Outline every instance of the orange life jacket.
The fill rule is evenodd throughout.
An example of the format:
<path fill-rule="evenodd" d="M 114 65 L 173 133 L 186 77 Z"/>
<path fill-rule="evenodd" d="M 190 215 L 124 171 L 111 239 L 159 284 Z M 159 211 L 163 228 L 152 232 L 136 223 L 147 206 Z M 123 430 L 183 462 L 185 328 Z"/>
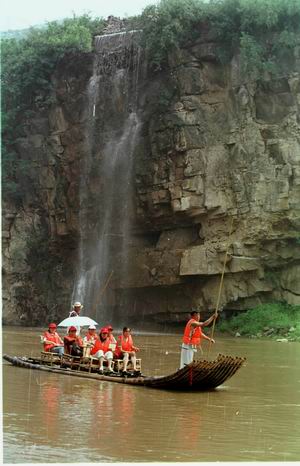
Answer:
<path fill-rule="evenodd" d="M 48 343 L 50 344 L 44 342 L 44 351 L 46 352 L 50 352 L 53 347 L 57 345 L 62 345 L 63 342 L 57 332 L 53 333 L 46 331 L 45 333 L 44 331 L 43 337 L 47 340 L 53 342 L 53 344 Z"/>
<path fill-rule="evenodd" d="M 104 354 L 105 353 L 108 351 L 109 351 L 109 344 L 111 343 L 109 338 L 105 338 L 107 339 L 104 341 L 102 341 L 99 339 L 96 341 L 92 349 L 91 350 L 91 355 L 92 355 L 98 352 L 96 351 L 103 350 Z"/>
<path fill-rule="evenodd" d="M 119 336 L 117 340 L 117 347 L 115 352 L 115 356 L 119 358 L 122 354 L 121 348 L 124 351 L 129 352 L 133 351 L 133 341 L 131 335 L 129 335 L 127 339 L 125 339 L 123 334 Z"/>
<path fill-rule="evenodd" d="M 190 319 L 187 323 L 184 332 L 183 339 L 183 343 L 187 344 L 198 345 L 200 344 L 202 334 L 202 330 L 200 326 L 194 328 L 191 324 L 194 322 L 199 322 L 194 319 Z"/>

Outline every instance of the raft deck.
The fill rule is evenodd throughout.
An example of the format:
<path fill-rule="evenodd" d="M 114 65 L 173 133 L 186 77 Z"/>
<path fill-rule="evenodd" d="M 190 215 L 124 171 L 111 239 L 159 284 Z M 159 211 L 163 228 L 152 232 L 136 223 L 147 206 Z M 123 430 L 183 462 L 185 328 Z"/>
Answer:
<path fill-rule="evenodd" d="M 144 376 L 132 377 L 101 375 L 96 373 L 86 372 L 79 370 L 67 369 L 57 366 L 50 366 L 41 364 L 37 359 L 31 358 L 11 356 L 4 354 L 2 358 L 15 366 L 72 376 L 101 381 L 106 381 L 162 389 L 166 389 L 182 391 L 204 391 L 213 389 L 221 385 L 236 373 L 239 368 L 244 364 L 246 358 L 235 357 L 219 354 L 217 358 L 212 361 L 202 360 L 196 361 L 169 375 L 152 377 Z"/>

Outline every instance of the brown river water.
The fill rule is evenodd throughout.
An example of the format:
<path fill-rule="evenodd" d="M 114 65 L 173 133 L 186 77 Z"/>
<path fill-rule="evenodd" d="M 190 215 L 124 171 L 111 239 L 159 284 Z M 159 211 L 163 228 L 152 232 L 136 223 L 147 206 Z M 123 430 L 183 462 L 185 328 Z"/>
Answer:
<path fill-rule="evenodd" d="M 222 386 L 211 392 L 185 393 L 88 380 L 14 367 L 3 361 L 3 449 L 4 463 L 150 462 L 254 461 L 300 461 L 300 344 L 217 336 L 216 343 L 209 354 L 212 359 L 219 353 L 247 357 L 247 364 Z M 181 334 L 153 334 L 147 333 L 134 336 L 135 344 L 141 347 L 142 371 L 145 375 L 161 375 L 175 371 L 179 364 Z M 39 340 L 42 329 L 4 327 L 2 334 L 3 352 L 12 355 L 38 355 L 41 348 Z M 204 341 L 204 356 L 207 356 L 207 347 Z"/>

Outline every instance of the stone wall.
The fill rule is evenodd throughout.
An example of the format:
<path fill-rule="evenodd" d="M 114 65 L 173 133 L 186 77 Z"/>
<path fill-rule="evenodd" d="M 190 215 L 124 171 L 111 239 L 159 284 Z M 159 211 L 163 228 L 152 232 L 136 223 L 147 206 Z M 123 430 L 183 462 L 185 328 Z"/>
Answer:
<path fill-rule="evenodd" d="M 77 266 L 79 233 L 79 186 L 81 170 L 81 161 L 84 157 L 86 149 L 86 133 L 85 129 L 86 107 L 85 86 L 92 73 L 93 56 L 88 54 L 81 56 L 69 56 L 59 67 L 53 81 L 55 91 L 51 97 L 54 102 L 50 108 L 36 105 L 33 117 L 26 121 L 24 136 L 16 139 L 15 146 L 19 161 L 25 162 L 17 164 L 17 176 L 21 190 L 21 205 L 17 204 L 11 199 L 3 198 L 2 209 L 3 310 L 2 314 L 4 324 L 41 325 L 52 320 L 56 321 L 69 312 L 74 275 Z"/>
<path fill-rule="evenodd" d="M 282 300 L 292 304 L 300 304 L 300 70 L 299 59 L 296 55 L 294 67 L 283 77 L 252 82 L 243 81 L 240 76 L 238 55 L 226 66 L 219 65 L 215 52 L 216 44 L 199 41 L 188 49 L 178 51 L 169 57 L 169 69 L 155 74 L 145 70 L 139 84 L 139 111 L 143 121 L 142 136 L 135 152 L 135 216 L 132 222 L 132 237 L 129 247 L 130 273 L 112 284 L 115 319 L 139 321 L 142 314 L 145 322 L 183 321 L 192 306 L 207 310 L 215 307 L 226 248 L 230 245 L 220 303 L 227 310 L 244 310 L 263 302 Z M 3 318 L 5 323 L 37 325 L 64 317 L 69 309 L 77 261 L 79 234 L 79 200 L 80 164 L 86 155 L 87 145 L 86 117 L 87 83 L 92 74 L 92 55 L 67 57 L 53 77 L 55 102 L 50 109 L 39 108 L 28 122 L 26 134 L 15 142 L 20 159 L 29 161 L 30 169 L 19 173 L 22 184 L 22 206 L 17 206 L 9 199 L 3 200 Z M 95 189 L 101 184 L 101 179 L 94 179 Z M 232 233 L 228 240 L 231 223 Z"/>
<path fill-rule="evenodd" d="M 155 299 L 154 286 L 168 289 L 169 301 L 164 307 L 164 319 L 172 312 L 180 312 L 175 290 L 182 289 L 181 312 L 195 305 L 200 309 L 215 308 L 231 223 L 233 219 L 233 229 L 230 239 L 221 304 L 225 309 L 243 310 L 261 303 L 278 300 L 300 305 L 300 210 L 299 206 L 300 194 L 299 174 L 300 160 L 299 118 L 300 90 L 299 61 L 296 56 L 294 69 L 284 77 L 273 79 L 268 78 L 255 82 L 244 82 L 240 77 L 238 56 L 226 67 L 220 67 L 215 52 L 215 44 L 200 43 L 187 50 L 182 50 L 171 57 L 169 77 L 177 91 L 177 98 L 159 118 L 150 118 L 148 125 L 148 148 L 137 161 L 137 177 L 138 221 L 142 232 L 156 231 L 156 244 L 142 248 L 138 246 L 133 258 L 133 273 L 127 286 L 145 287 L 141 302 L 149 295 L 147 312 L 161 306 L 161 296 Z M 170 289 L 174 289 L 174 298 L 170 297 Z"/>

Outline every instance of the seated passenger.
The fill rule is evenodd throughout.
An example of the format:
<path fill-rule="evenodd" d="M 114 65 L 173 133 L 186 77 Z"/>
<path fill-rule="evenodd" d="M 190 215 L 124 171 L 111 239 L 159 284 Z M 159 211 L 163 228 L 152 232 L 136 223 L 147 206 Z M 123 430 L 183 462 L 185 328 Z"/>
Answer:
<path fill-rule="evenodd" d="M 109 349 L 113 351 L 114 352 L 116 348 L 116 344 L 117 342 L 113 334 L 112 335 L 113 328 L 110 324 L 107 328 L 108 330 L 108 337 L 110 340 L 110 344 Z"/>
<path fill-rule="evenodd" d="M 99 338 L 97 334 L 96 333 L 96 326 L 94 325 L 90 325 L 88 329 L 88 331 L 85 337 L 83 338 L 83 342 L 85 343 L 89 343 L 93 345 L 95 344 L 96 340 L 99 340 Z"/>
<path fill-rule="evenodd" d="M 97 334 L 96 333 L 96 326 L 94 325 L 90 325 L 88 329 L 88 331 L 83 339 L 83 357 L 90 357 L 91 348 L 92 348 L 97 340 L 99 340 L 99 338 Z"/>
<path fill-rule="evenodd" d="M 113 353 L 110 349 L 109 351 L 110 340 L 108 337 L 108 329 L 103 327 L 100 331 L 99 336 L 99 340 L 96 341 L 91 351 L 91 355 L 99 359 L 100 364 L 99 373 L 103 375 L 103 364 L 105 359 L 108 363 L 108 372 L 110 373 L 114 373 L 113 368 L 112 370 Z"/>
<path fill-rule="evenodd" d="M 44 351 L 47 352 L 56 353 L 60 355 L 64 354 L 64 350 L 63 341 L 59 335 L 56 331 L 57 325 L 54 323 L 50 323 L 48 327 L 48 331 L 44 332 L 44 333 L 41 338 L 41 340 L 44 346 Z"/>
<path fill-rule="evenodd" d="M 81 337 L 76 335 L 76 330 L 77 330 L 75 326 L 71 326 L 68 330 L 68 335 L 64 337 L 64 349 L 65 353 L 74 356 L 82 356 L 83 352 L 83 342 Z"/>
<path fill-rule="evenodd" d="M 139 348 L 134 346 L 131 334 L 131 329 L 127 327 L 123 327 L 123 334 L 118 337 L 117 342 L 117 347 L 115 352 L 115 356 L 120 359 L 123 359 L 123 375 L 128 375 L 127 367 L 129 360 L 130 356 L 132 364 L 133 365 L 134 375 L 140 375 L 140 371 L 137 371 L 136 364 L 136 354 L 139 350 Z"/>

